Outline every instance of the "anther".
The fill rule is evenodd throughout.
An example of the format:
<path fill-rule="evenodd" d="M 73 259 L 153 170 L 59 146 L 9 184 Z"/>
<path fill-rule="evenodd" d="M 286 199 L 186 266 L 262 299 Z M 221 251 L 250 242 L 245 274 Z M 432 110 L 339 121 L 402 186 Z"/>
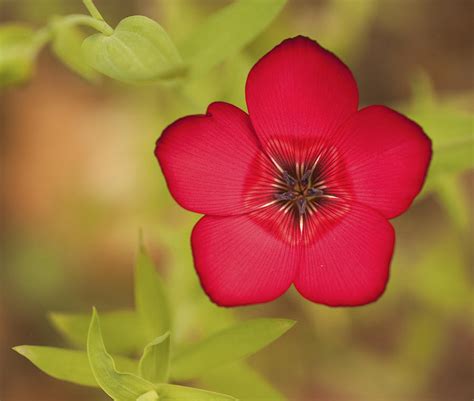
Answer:
<path fill-rule="evenodd" d="M 318 188 L 310 188 L 307 193 L 310 196 L 322 196 L 324 194 L 323 190 L 322 190 Z"/>
<path fill-rule="evenodd" d="M 285 193 L 281 193 L 275 194 L 275 199 L 280 200 L 287 201 L 295 199 L 295 194 L 291 192 L 283 192 Z"/>
<path fill-rule="evenodd" d="M 297 205 L 300 216 L 306 213 L 307 202 L 305 198 L 301 198 L 297 200 Z"/>
<path fill-rule="evenodd" d="M 310 170 L 306 170 L 306 171 L 301 178 L 300 183 L 301 181 L 302 186 L 307 186 L 309 181 L 310 175 L 311 177 L 312 171 Z"/>
<path fill-rule="evenodd" d="M 290 186 L 294 186 L 296 183 L 296 182 L 295 178 L 294 178 L 285 171 L 283 171 L 283 177 L 286 183 Z"/>

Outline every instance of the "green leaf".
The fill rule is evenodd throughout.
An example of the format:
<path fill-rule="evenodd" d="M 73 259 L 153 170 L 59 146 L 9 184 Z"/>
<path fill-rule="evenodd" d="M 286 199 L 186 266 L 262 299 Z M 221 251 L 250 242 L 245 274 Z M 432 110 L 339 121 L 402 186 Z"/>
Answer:
<path fill-rule="evenodd" d="M 154 392 L 158 393 L 160 401 L 226 401 L 235 400 L 235 398 L 225 395 L 187 387 L 167 384 L 159 384 L 155 385 L 144 379 L 135 375 L 128 373 L 121 373 L 117 371 L 114 360 L 107 352 L 102 337 L 98 313 L 94 307 L 89 332 L 87 350 L 90 365 L 95 378 L 103 390 L 113 399 L 119 401 L 135 401 L 141 397 L 147 397 Z"/>
<path fill-rule="evenodd" d="M 159 395 L 159 400 L 162 401 L 238 401 L 237 399 L 228 395 L 187 387 L 169 384 L 158 384 L 157 387 L 157 391 Z"/>
<path fill-rule="evenodd" d="M 238 0 L 223 8 L 211 16 L 179 46 L 182 55 L 186 63 L 190 65 L 192 75 L 197 75 L 205 73 L 213 67 L 236 53 L 243 48 L 259 35 L 272 21 L 279 14 L 287 0 Z"/>
<path fill-rule="evenodd" d="M 131 82 L 139 82 L 170 78 L 183 74 L 183 65 L 179 54 L 175 46 L 167 34 L 158 23 L 144 16 L 132 16 L 124 19 L 118 24 L 112 35 L 108 36 L 101 33 L 95 34 L 85 39 L 82 48 L 87 61 L 93 68 L 107 76 L 120 81 Z"/>
<path fill-rule="evenodd" d="M 149 381 L 155 383 L 164 383 L 168 381 L 169 364 L 170 354 L 170 333 L 168 332 L 157 338 L 152 342 L 146 346 L 139 363 L 139 372 L 140 376 Z"/>
<path fill-rule="evenodd" d="M 142 350 L 146 340 L 145 340 L 138 316 L 134 311 L 128 310 L 120 310 L 102 314 L 101 321 L 105 344 L 108 350 L 113 353 L 124 354 L 130 354 Z M 87 338 L 90 320 L 90 316 L 86 314 L 76 314 L 50 313 L 49 318 L 56 330 L 69 342 L 73 345 L 80 348 L 85 349 L 87 344 Z M 127 332 L 127 336 L 122 334 Z"/>
<path fill-rule="evenodd" d="M 223 330 L 179 353 L 173 360 L 171 366 L 172 370 L 171 375 L 174 380 L 187 380 L 199 377 L 207 371 L 247 357 L 255 353 L 278 338 L 291 328 L 295 322 L 291 320 L 279 319 L 254 319 L 236 325 L 228 329 Z"/>
<path fill-rule="evenodd" d="M 0 88 L 21 83 L 29 79 L 33 72 L 36 51 L 35 42 L 35 32 L 29 27 L 17 24 L 0 25 Z"/>
<path fill-rule="evenodd" d="M 236 397 L 241 401 L 287 401 L 286 398 L 275 389 L 256 371 L 242 362 L 237 362 L 213 370 L 204 374 L 199 380 L 199 384 L 206 388 L 230 394 Z"/>
<path fill-rule="evenodd" d="M 135 278 L 135 301 L 137 313 L 144 331 L 146 339 L 146 344 L 161 336 L 170 330 L 170 313 L 168 303 L 163 284 L 156 270 L 153 262 L 147 253 L 143 245 L 144 244 L 140 244 L 136 263 Z"/>
<path fill-rule="evenodd" d="M 99 387 L 90 368 L 87 352 L 53 347 L 23 345 L 12 348 L 17 352 L 32 362 L 34 365 L 45 373 L 57 379 L 74 383 L 86 386 Z M 130 359 L 122 357 L 116 357 L 116 363 L 122 370 L 132 372 L 137 370 L 136 362 Z"/>
<path fill-rule="evenodd" d="M 151 383 L 140 377 L 129 373 L 121 373 L 117 371 L 114 360 L 107 351 L 104 344 L 102 336 L 98 314 L 94 307 L 90 325 L 87 343 L 87 352 L 91 368 L 95 378 L 102 389 L 113 399 L 119 401 L 134 401 L 145 393 L 156 390 L 155 386 Z"/>
<path fill-rule="evenodd" d="M 81 47 L 85 36 L 78 28 L 73 26 L 62 24 L 60 19 L 54 19 L 51 25 L 54 33 L 53 35 L 52 48 L 53 52 L 62 62 L 79 75 L 89 81 L 96 82 L 99 78 L 99 74 L 91 67 L 86 62 Z"/>

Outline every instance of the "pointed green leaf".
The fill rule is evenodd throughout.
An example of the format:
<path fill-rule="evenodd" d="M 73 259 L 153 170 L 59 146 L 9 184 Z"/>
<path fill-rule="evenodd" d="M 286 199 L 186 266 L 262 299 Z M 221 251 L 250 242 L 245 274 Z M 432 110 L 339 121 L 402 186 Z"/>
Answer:
<path fill-rule="evenodd" d="M 142 350 L 145 341 L 142 329 L 137 315 L 134 311 L 128 310 L 120 310 L 107 313 L 101 314 L 101 326 L 103 331 L 104 339 L 107 348 L 111 353 L 128 354 Z M 49 313 L 49 318 L 56 330 L 68 341 L 73 345 L 84 349 L 86 348 L 88 331 L 90 320 L 90 316 L 86 314 Z M 122 334 L 127 332 L 127 336 Z"/>
<path fill-rule="evenodd" d="M 29 27 L 17 24 L 0 25 L 0 88 L 7 86 L 21 83 L 29 79 L 32 74 L 34 65 L 35 51 L 34 41 L 35 35 L 34 31 Z"/>
<path fill-rule="evenodd" d="M 124 19 L 118 24 L 112 35 L 108 36 L 101 33 L 94 34 L 86 39 L 83 43 L 82 48 L 87 61 L 91 67 L 104 74 L 119 81 L 132 82 L 155 80 L 174 77 L 183 73 L 183 67 L 179 53 L 168 35 L 158 23 L 144 16 L 132 16 Z"/>
<path fill-rule="evenodd" d="M 278 338 L 291 328 L 295 322 L 291 320 L 279 319 L 255 319 L 244 322 L 225 330 L 221 331 L 181 352 L 173 360 L 171 366 L 172 370 L 171 373 L 173 380 L 187 380 L 199 377 L 207 371 L 247 357 L 255 353 Z"/>
<path fill-rule="evenodd" d="M 240 401 L 235 398 L 231 396 L 223 394 L 187 387 L 169 384 L 158 384 L 157 387 L 157 391 L 159 395 L 159 400 L 162 401 Z"/>
<path fill-rule="evenodd" d="M 168 332 L 157 338 L 152 342 L 146 346 L 139 363 L 139 373 L 141 377 L 153 383 L 164 383 L 168 381 L 169 364 L 170 354 L 170 333 Z"/>
<path fill-rule="evenodd" d="M 170 330 L 170 315 L 168 303 L 163 283 L 157 272 L 153 262 L 147 253 L 143 245 L 140 244 L 137 258 L 135 274 L 135 301 L 137 313 L 141 322 L 141 327 L 143 327 L 146 338 L 146 344 L 161 336 Z"/>
<path fill-rule="evenodd" d="M 101 388 L 112 398 L 119 401 L 134 401 L 142 395 L 156 389 L 153 384 L 138 376 L 128 373 L 121 373 L 117 371 L 114 360 L 107 351 L 104 344 L 102 336 L 98 314 L 94 307 L 90 325 L 87 343 L 87 352 L 91 368 L 95 378 Z"/>
<path fill-rule="evenodd" d="M 23 345 L 15 347 L 14 350 L 28 359 L 38 368 L 48 375 L 57 379 L 87 386 L 98 387 L 97 383 L 90 367 L 87 352 L 53 347 Z M 115 360 L 119 368 L 125 371 L 133 372 L 136 371 L 137 365 L 135 361 L 124 357 L 116 357 Z"/>
<path fill-rule="evenodd" d="M 287 0 L 237 0 L 223 8 L 211 16 L 179 46 L 181 52 L 185 61 L 190 67 L 192 75 L 198 75 L 207 72 L 214 66 L 236 53 L 243 48 L 259 35 L 272 21 L 279 14 Z"/>
<path fill-rule="evenodd" d="M 52 49 L 55 55 L 68 67 L 79 75 L 87 80 L 95 82 L 99 79 L 99 74 L 91 67 L 86 62 L 81 47 L 85 36 L 77 27 L 68 25 L 61 24 L 59 19 L 55 19 L 51 24 L 54 34 L 52 44 Z"/>

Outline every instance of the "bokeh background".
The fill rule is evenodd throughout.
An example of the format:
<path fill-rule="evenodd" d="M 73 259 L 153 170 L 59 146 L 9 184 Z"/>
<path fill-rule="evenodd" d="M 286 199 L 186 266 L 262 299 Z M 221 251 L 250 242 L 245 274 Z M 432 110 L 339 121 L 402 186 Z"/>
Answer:
<path fill-rule="evenodd" d="M 198 338 L 238 320 L 257 316 L 293 318 L 299 323 L 285 336 L 251 359 L 251 364 L 292 401 L 457 401 L 473 399 L 472 243 L 473 157 L 473 30 L 474 2 L 470 0 L 290 0 L 278 18 L 252 44 L 188 86 L 185 94 L 159 85 L 133 87 L 106 79 L 94 85 L 73 74 L 46 49 L 39 56 L 33 78 L 23 86 L 2 90 L 0 97 L 1 200 L 0 343 L 0 397 L 1 401 L 105 400 L 99 391 L 57 381 L 47 376 L 9 348 L 19 344 L 64 345 L 47 320 L 48 311 L 89 311 L 92 304 L 106 311 L 133 305 L 132 273 L 139 228 L 143 229 L 147 244 L 167 285 L 175 312 L 176 335 L 184 341 Z M 435 160 L 425 189 L 408 213 L 393 221 L 397 232 L 397 245 L 387 292 L 378 302 L 361 308 L 330 308 L 309 303 L 292 291 L 274 303 L 237 309 L 217 309 L 202 293 L 192 266 L 189 242 L 190 229 L 199 216 L 181 209 L 170 197 L 153 154 L 154 143 L 165 126 L 181 115 L 204 112 L 211 100 L 225 100 L 244 107 L 244 83 L 249 68 L 265 53 L 283 39 L 298 34 L 309 35 L 340 56 L 351 67 L 359 84 L 362 104 L 386 103 L 418 120 L 435 143 Z M 97 0 L 96 4 L 112 26 L 127 15 L 142 14 L 158 20 L 177 41 L 209 14 L 230 2 L 222 0 Z M 0 0 L 2 22 L 23 21 L 40 27 L 53 15 L 85 12 L 79 0 Z"/>

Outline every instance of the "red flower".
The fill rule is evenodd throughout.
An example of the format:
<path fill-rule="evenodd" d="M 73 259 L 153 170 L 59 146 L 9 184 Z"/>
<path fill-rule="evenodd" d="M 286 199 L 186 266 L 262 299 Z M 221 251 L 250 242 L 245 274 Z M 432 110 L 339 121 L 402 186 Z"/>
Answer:
<path fill-rule="evenodd" d="M 329 305 L 362 305 L 376 300 L 385 290 L 394 244 L 394 231 L 388 220 L 406 211 L 422 187 L 431 157 L 431 142 L 416 123 L 384 106 L 371 106 L 358 110 L 358 89 L 350 70 L 335 56 L 308 38 L 298 37 L 283 42 L 261 59 L 250 72 L 246 86 L 248 114 L 234 106 L 221 102 L 210 104 L 207 114 L 185 117 L 168 126 L 158 141 L 155 152 L 174 198 L 184 208 L 206 215 L 196 225 L 191 236 L 195 265 L 205 291 L 215 303 L 225 306 L 252 304 L 270 301 L 280 296 L 293 284 L 304 297 L 312 301 Z"/>

